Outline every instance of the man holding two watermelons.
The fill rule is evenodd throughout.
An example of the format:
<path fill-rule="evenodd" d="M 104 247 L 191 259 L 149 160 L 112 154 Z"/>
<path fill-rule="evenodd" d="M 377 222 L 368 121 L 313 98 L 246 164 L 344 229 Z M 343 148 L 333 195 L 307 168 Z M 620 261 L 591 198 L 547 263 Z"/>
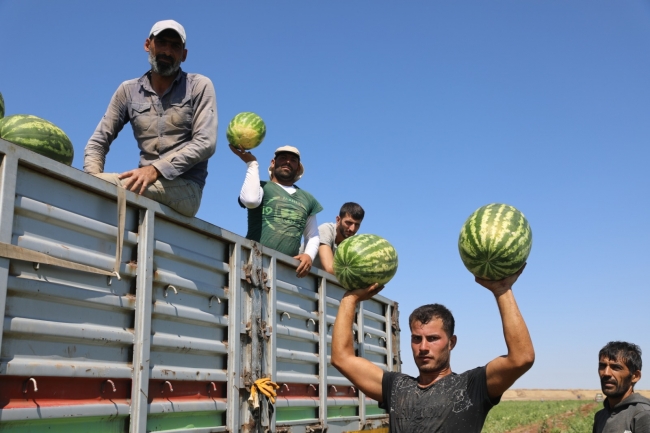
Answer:
<path fill-rule="evenodd" d="M 187 58 L 186 34 L 182 25 L 171 19 L 155 23 L 144 43 L 144 50 L 149 53 L 150 70 L 140 78 L 127 81 L 121 84 L 113 96 L 106 112 L 86 146 L 84 158 L 84 171 L 165 204 L 186 216 L 194 216 L 198 211 L 207 173 L 208 159 L 216 151 L 217 121 L 216 97 L 212 81 L 203 75 L 185 73 L 179 66 Z M 105 160 L 111 144 L 127 122 L 131 123 L 134 135 L 140 149 L 139 168 L 122 173 L 103 173 Z"/>
<path fill-rule="evenodd" d="M 492 360 L 486 365 L 458 374 L 451 370 L 450 355 L 457 342 L 454 318 L 447 308 L 439 304 L 424 305 L 413 311 L 409 318 L 412 353 L 419 372 L 418 378 L 395 372 L 386 372 L 369 360 L 356 356 L 352 331 L 357 305 L 378 293 L 386 281 L 364 288 L 352 287 L 341 300 L 332 337 L 332 364 L 359 389 L 379 403 L 388 412 L 390 419 L 389 433 L 416 432 L 445 432 L 480 433 L 489 410 L 500 401 L 501 395 L 533 365 L 535 355 L 529 332 L 515 300 L 512 287 L 523 271 L 532 243 L 532 233 L 523 215 L 510 205 L 492 204 L 480 208 L 470 216 L 464 225 L 459 238 L 459 248 L 464 265 L 475 275 L 475 281 L 492 292 L 497 303 L 508 353 Z M 345 281 L 346 273 L 354 273 L 356 269 L 345 264 L 354 262 L 353 256 L 343 262 L 338 259 L 339 251 L 346 248 L 345 244 L 365 235 L 357 235 L 343 242 L 336 253 L 334 269 L 339 281 Z M 341 269 L 342 264 L 353 269 Z"/>

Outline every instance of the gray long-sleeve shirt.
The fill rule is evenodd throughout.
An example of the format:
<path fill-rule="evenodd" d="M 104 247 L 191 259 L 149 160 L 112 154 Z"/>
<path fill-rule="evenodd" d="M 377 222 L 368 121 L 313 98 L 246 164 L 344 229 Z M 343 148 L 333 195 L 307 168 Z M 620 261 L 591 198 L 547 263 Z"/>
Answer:
<path fill-rule="evenodd" d="M 203 188 L 207 174 L 208 158 L 213 155 L 216 149 L 217 125 L 216 97 L 213 85 L 210 79 L 198 74 L 189 74 L 180 70 L 173 83 L 165 93 L 159 97 L 150 85 L 150 72 L 139 78 L 123 82 L 113 96 L 106 112 L 86 146 L 84 157 L 84 171 L 93 174 L 103 172 L 105 161 L 110 145 L 126 123 L 130 121 L 140 152 L 139 167 L 153 165 L 165 179 L 171 180 L 180 177 L 193 181 Z"/>

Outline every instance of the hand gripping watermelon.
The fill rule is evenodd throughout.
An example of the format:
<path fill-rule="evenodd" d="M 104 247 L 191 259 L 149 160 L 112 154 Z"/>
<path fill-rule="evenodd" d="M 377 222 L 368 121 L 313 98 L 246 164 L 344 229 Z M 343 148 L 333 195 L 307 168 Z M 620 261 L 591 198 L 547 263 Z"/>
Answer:
<path fill-rule="evenodd" d="M 5 112 L 5 103 L 1 92 L 0 94 L 0 118 L 1 120 L 4 116 Z"/>
<path fill-rule="evenodd" d="M 532 232 L 528 222 L 522 213 L 512 206 L 494 203 L 481 207 L 472 214 L 463 225 L 459 237 L 458 246 L 461 258 L 466 268 L 477 277 L 489 280 L 500 280 L 516 273 L 525 263 L 529 255 L 532 245 Z"/>
<path fill-rule="evenodd" d="M 243 112 L 236 115 L 229 124 L 226 133 L 228 142 L 235 147 L 246 150 L 250 150 L 260 145 L 264 138 L 266 133 L 266 127 L 261 117 L 254 113 L 250 112 Z"/>
<path fill-rule="evenodd" d="M 0 120 L 0 138 L 10 142 L 27 148 L 33 151 L 68 165 L 72 164 L 74 154 L 74 150 L 71 141 L 62 130 L 52 123 L 36 116 L 19 114 L 5 117 Z"/>
<path fill-rule="evenodd" d="M 382 285 L 388 283 L 396 273 L 398 265 L 398 257 L 396 251 L 390 243 L 381 237 L 370 234 L 360 234 L 345 239 L 338 247 L 335 254 L 333 266 L 335 275 L 341 284 L 348 290 L 362 289 L 376 283 Z"/>

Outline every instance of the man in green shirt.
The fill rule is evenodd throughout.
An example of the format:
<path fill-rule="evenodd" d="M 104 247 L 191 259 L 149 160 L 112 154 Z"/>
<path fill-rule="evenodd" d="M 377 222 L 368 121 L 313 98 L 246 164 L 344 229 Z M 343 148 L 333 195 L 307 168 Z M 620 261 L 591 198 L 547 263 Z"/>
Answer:
<path fill-rule="evenodd" d="M 298 277 L 306 276 L 318 251 L 319 241 L 316 213 L 322 211 L 322 207 L 312 195 L 296 186 L 295 183 L 302 177 L 304 170 L 298 149 L 291 146 L 283 146 L 277 149 L 269 167 L 270 182 L 259 180 L 259 165 L 254 155 L 247 151 L 230 146 L 231 150 L 247 164 L 246 177 L 239 196 L 240 205 L 248 209 L 248 231 L 246 237 L 297 259 L 301 262 L 296 270 Z M 305 253 L 299 253 L 301 242 L 303 235 L 305 239 Z"/>

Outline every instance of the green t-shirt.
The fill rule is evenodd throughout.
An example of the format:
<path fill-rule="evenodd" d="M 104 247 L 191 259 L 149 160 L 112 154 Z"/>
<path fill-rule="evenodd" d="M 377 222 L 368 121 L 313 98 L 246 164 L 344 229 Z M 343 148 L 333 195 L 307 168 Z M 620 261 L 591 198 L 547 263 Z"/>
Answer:
<path fill-rule="evenodd" d="M 293 194 L 289 194 L 279 185 L 273 182 L 260 181 L 264 193 L 261 205 L 253 209 L 248 209 L 248 230 L 246 238 L 259 242 L 263 245 L 281 252 L 290 256 L 298 255 L 302 237 L 308 217 L 316 214 L 323 210 L 319 202 L 309 193 L 295 186 L 296 190 Z"/>

